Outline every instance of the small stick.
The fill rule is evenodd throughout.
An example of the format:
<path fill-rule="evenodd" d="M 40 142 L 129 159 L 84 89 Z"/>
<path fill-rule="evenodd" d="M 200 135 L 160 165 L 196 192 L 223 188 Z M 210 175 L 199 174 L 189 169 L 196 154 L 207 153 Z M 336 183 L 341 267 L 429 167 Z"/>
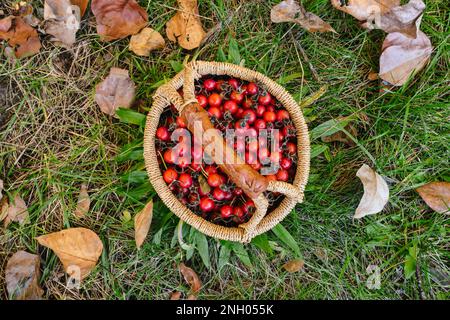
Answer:
<path fill-rule="evenodd" d="M 292 32 L 291 31 L 291 36 L 294 42 L 297 46 L 306 62 L 308 63 L 310 70 L 311 71 L 313 76 L 316 81 L 320 82 L 320 79 L 318 74 L 316 70 L 310 61 L 303 48 L 300 43 L 300 41 L 296 40 Z"/>

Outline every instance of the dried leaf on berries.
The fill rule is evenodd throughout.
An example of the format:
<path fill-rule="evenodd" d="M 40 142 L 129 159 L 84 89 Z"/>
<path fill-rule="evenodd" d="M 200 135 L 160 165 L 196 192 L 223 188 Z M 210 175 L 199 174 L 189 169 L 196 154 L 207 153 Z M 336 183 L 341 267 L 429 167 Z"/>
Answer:
<path fill-rule="evenodd" d="M 203 195 L 204 194 L 208 194 L 211 190 L 211 188 L 206 179 L 203 175 L 199 175 L 198 179 L 199 181 L 199 187 Z"/>
<path fill-rule="evenodd" d="M 354 215 L 354 218 L 361 218 L 368 215 L 372 215 L 377 213 L 381 211 L 387 203 L 389 198 L 389 189 L 387 184 L 383 178 L 377 173 L 368 166 L 364 164 L 357 172 L 357 176 L 361 181 L 363 183 L 364 191 L 363 197 L 362 197 Z"/>
<path fill-rule="evenodd" d="M 163 48 L 165 45 L 165 41 L 161 34 L 155 30 L 151 28 L 145 28 L 140 31 L 142 32 L 132 36 L 130 42 L 129 49 L 139 56 L 149 56 L 150 52 L 154 50 Z"/>
<path fill-rule="evenodd" d="M 83 184 L 82 184 L 78 198 L 77 206 L 74 212 L 74 215 L 79 218 L 83 217 L 89 212 L 90 206 L 91 201 L 88 192 L 87 185 Z"/>
<path fill-rule="evenodd" d="M 16 58 L 21 58 L 33 55 L 39 52 L 41 47 L 41 43 L 36 30 L 26 23 L 21 17 L 16 17 L 10 16 L 0 20 L 0 40 L 6 40 L 13 51 Z"/>
<path fill-rule="evenodd" d="M 79 7 L 71 4 L 70 0 L 45 0 L 44 7 L 44 18 L 45 22 L 44 29 L 46 33 L 52 35 L 52 41 L 56 44 L 65 47 L 70 47 L 76 42 L 76 34 L 80 27 L 81 16 Z"/>
<path fill-rule="evenodd" d="M 97 24 L 97 33 L 99 34 L 102 41 L 110 41 L 127 37 L 138 33 L 141 29 L 145 27 L 148 21 L 148 16 L 146 10 L 140 6 L 135 0 L 117 0 L 113 2 L 109 0 L 92 0 L 91 8 L 96 18 Z"/>
<path fill-rule="evenodd" d="M 5 227 L 6 227 L 12 222 L 17 222 L 22 225 L 26 222 L 27 222 L 28 214 L 28 209 L 26 204 L 24 200 L 18 195 L 16 195 L 11 203 L 9 203 L 5 219 Z"/>
<path fill-rule="evenodd" d="M 5 281 L 9 299 L 18 300 L 37 300 L 42 299 L 43 291 L 39 285 L 40 271 L 40 260 L 39 256 L 23 251 L 18 251 L 7 261 L 5 272 Z"/>
<path fill-rule="evenodd" d="M 294 273 L 299 271 L 303 269 L 304 265 L 304 261 L 301 259 L 296 259 L 289 261 L 283 265 L 283 268 L 287 271 L 291 273 Z"/>
<path fill-rule="evenodd" d="M 124 108 L 130 108 L 135 98 L 135 83 L 130 79 L 128 71 L 120 68 L 112 68 L 109 75 L 100 83 L 96 87 L 95 100 L 100 107 L 101 111 L 109 115 L 115 116 L 116 111 L 119 107 Z"/>
<path fill-rule="evenodd" d="M 138 249 L 141 247 L 147 236 L 150 229 L 151 224 L 153 215 L 153 202 L 152 200 L 134 217 L 135 239 L 136 245 Z"/>
<path fill-rule="evenodd" d="M 191 50 L 199 47 L 206 34 L 201 23 L 197 4 L 197 0 L 178 0 L 178 2 L 180 9 L 166 24 L 166 34 L 170 41 L 178 42 L 181 47 L 188 50 Z"/>
<path fill-rule="evenodd" d="M 430 58 L 433 48 L 430 40 L 423 32 L 419 30 L 416 39 L 410 38 L 399 32 L 389 34 L 385 39 L 382 46 L 382 53 L 380 57 L 380 70 L 379 75 L 381 79 L 395 86 L 401 86 L 409 79 L 411 75 L 423 69 L 428 62 Z"/>
<path fill-rule="evenodd" d="M 66 272 L 71 276 L 78 274 L 82 279 L 85 278 L 96 265 L 103 249 L 103 244 L 99 237 L 91 230 L 84 228 L 71 228 L 68 229 L 38 237 L 36 239 L 40 244 L 53 250 L 61 261 Z"/>
<path fill-rule="evenodd" d="M 286 0 L 274 6 L 271 10 L 271 21 L 275 23 L 291 22 L 298 24 L 308 31 L 311 32 L 335 32 L 331 25 L 324 21 L 319 17 L 311 12 L 307 12 L 297 1 L 293 0 Z"/>
<path fill-rule="evenodd" d="M 191 292 L 195 294 L 198 293 L 202 285 L 202 283 L 198 276 L 192 268 L 187 267 L 184 263 L 180 263 L 179 268 L 179 269 L 185 280 L 190 286 L 191 290 Z"/>
<path fill-rule="evenodd" d="M 450 214 L 450 182 L 431 182 L 420 187 L 416 189 L 420 196 L 430 208 L 437 212 Z"/>

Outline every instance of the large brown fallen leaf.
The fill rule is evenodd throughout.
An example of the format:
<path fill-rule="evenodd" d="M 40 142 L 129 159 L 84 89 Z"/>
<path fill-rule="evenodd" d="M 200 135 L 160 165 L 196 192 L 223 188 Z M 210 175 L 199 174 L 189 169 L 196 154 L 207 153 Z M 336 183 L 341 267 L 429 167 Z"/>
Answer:
<path fill-rule="evenodd" d="M 294 273 L 299 271 L 303 269 L 304 265 L 304 261 L 301 259 L 297 259 L 289 261 L 283 265 L 283 268 L 287 271 L 291 273 Z"/>
<path fill-rule="evenodd" d="M 450 182 L 432 182 L 415 189 L 428 206 L 435 211 L 441 213 L 445 213 L 450 214 Z"/>
<path fill-rule="evenodd" d="M 66 272 L 72 277 L 76 273 L 76 269 L 80 271 L 81 280 L 89 274 L 91 270 L 95 267 L 103 249 L 103 244 L 99 237 L 91 230 L 84 228 L 72 228 L 49 234 L 38 237 L 35 239 L 42 245 L 52 249 L 61 261 Z"/>
<path fill-rule="evenodd" d="M 76 42 L 76 34 L 80 27 L 80 19 L 81 21 L 80 9 L 77 5 L 72 5 L 70 0 L 45 0 L 44 7 L 44 16 L 45 24 L 44 29 L 46 33 L 52 35 L 52 41 L 59 45 L 66 47 L 70 47 Z"/>
<path fill-rule="evenodd" d="M 129 49 L 135 53 L 140 56 L 149 56 L 150 52 L 154 50 L 163 48 L 165 46 L 165 42 L 164 38 L 160 34 L 160 33 L 155 30 L 151 28 L 145 28 L 140 31 L 142 32 L 132 36 L 130 42 Z"/>
<path fill-rule="evenodd" d="M 184 278 L 186 282 L 190 285 L 191 291 L 193 294 L 197 294 L 199 291 L 202 285 L 202 283 L 198 276 L 192 268 L 187 267 L 184 263 L 180 263 L 179 268 L 180 271 Z"/>
<path fill-rule="evenodd" d="M 387 203 L 389 198 L 389 189 L 387 184 L 383 178 L 368 166 L 364 164 L 357 172 L 356 176 L 360 179 L 363 184 L 364 189 L 364 193 L 362 198 L 357 208 L 355 213 L 354 218 L 361 218 L 368 215 L 372 215 L 377 213 L 381 211 Z"/>
<path fill-rule="evenodd" d="M 416 39 L 410 38 L 398 32 L 389 34 L 384 41 L 382 47 L 382 53 L 380 57 L 380 70 L 379 75 L 381 79 L 395 86 L 401 86 L 407 81 L 412 74 L 421 70 L 428 62 L 432 52 L 433 48 L 430 40 L 423 32 L 419 30 Z"/>
<path fill-rule="evenodd" d="M 200 21 L 197 0 L 178 0 L 180 11 L 175 14 L 166 24 L 166 33 L 169 40 L 178 43 L 183 49 L 191 50 L 199 47 L 206 34 Z"/>
<path fill-rule="evenodd" d="M 135 239 L 136 245 L 139 250 L 146 238 L 150 228 L 152 220 L 153 212 L 153 201 L 151 201 L 134 217 Z"/>
<path fill-rule="evenodd" d="M 400 32 L 413 38 L 415 38 L 420 25 L 421 19 L 425 6 L 422 0 L 410 0 L 407 4 L 400 6 L 400 0 L 350 0 L 346 2 L 339 0 L 332 0 L 332 4 L 338 9 L 351 15 L 363 22 L 362 27 L 369 29 L 380 29 L 388 33 L 396 32 Z"/>
<path fill-rule="evenodd" d="M 80 16 L 83 17 L 86 11 L 89 1 L 90 0 L 70 0 L 71 4 L 74 5 L 78 6 L 80 9 Z"/>
<path fill-rule="evenodd" d="M 114 116 L 116 111 L 119 107 L 126 108 L 131 107 L 135 97 L 135 85 L 131 79 L 130 79 L 128 71 L 120 68 L 112 68 L 109 75 L 100 83 L 96 87 L 95 101 L 96 101 L 102 111 L 107 114 Z"/>
<path fill-rule="evenodd" d="M 290 22 L 297 23 L 305 29 L 310 32 L 335 32 L 335 30 L 326 22 L 316 15 L 310 12 L 307 12 L 297 1 L 293 0 L 286 0 L 274 6 L 271 10 L 271 21 L 275 23 Z"/>
<path fill-rule="evenodd" d="M 109 0 L 92 0 L 91 8 L 96 18 L 97 24 L 97 33 L 99 34 L 102 41 L 110 41 L 127 37 L 127 36 L 137 34 L 141 29 L 145 27 L 148 21 L 148 16 L 146 10 L 140 6 L 135 0 L 117 0 L 113 1 Z"/>
<path fill-rule="evenodd" d="M 20 17 L 15 17 L 11 16 L 0 20 L 0 40 L 6 40 L 13 51 L 16 58 L 21 58 L 33 55 L 39 52 L 41 47 L 41 43 L 36 30 L 29 25 Z"/>
<path fill-rule="evenodd" d="M 40 269 L 40 260 L 39 256 L 22 251 L 18 251 L 7 262 L 5 273 L 5 280 L 9 298 L 15 300 L 38 300 L 42 298 L 43 292 L 39 285 Z"/>
<path fill-rule="evenodd" d="M 74 214 L 76 217 L 81 218 L 85 216 L 89 211 L 91 202 L 90 199 L 88 192 L 87 186 L 84 184 L 82 184 L 79 195 L 76 210 L 75 208 Z"/>
<path fill-rule="evenodd" d="M 5 227 L 6 227 L 12 222 L 17 222 L 22 225 L 26 222 L 27 222 L 28 214 L 28 209 L 26 204 L 24 200 L 18 195 L 16 195 L 11 203 L 9 204 L 7 212 L 5 219 Z"/>

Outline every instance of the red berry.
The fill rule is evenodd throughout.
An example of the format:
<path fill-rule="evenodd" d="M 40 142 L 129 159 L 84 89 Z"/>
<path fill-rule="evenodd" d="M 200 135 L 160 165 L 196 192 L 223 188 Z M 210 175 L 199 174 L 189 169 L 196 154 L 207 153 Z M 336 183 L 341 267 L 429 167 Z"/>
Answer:
<path fill-rule="evenodd" d="M 266 111 L 265 113 L 264 111 L 263 117 L 264 121 L 272 123 L 271 122 L 277 121 L 276 120 L 276 116 L 275 112 L 271 111 Z"/>
<path fill-rule="evenodd" d="M 239 85 L 239 81 L 237 80 L 238 79 L 232 78 L 228 80 L 228 82 L 235 90 L 238 89 Z"/>
<path fill-rule="evenodd" d="M 255 111 L 251 110 L 252 109 L 248 109 L 244 111 L 243 112 L 242 117 L 250 124 L 254 123 L 254 122 L 256 119 L 256 115 Z"/>
<path fill-rule="evenodd" d="M 295 136 L 296 132 L 295 126 L 289 125 L 282 128 L 281 133 L 286 137 L 291 137 Z"/>
<path fill-rule="evenodd" d="M 204 198 L 201 198 L 199 203 L 200 209 L 204 212 L 209 212 L 215 209 L 215 204 L 213 200 L 207 197 L 202 197 Z"/>
<path fill-rule="evenodd" d="M 221 217 L 224 219 L 226 219 L 232 216 L 233 214 L 233 207 L 229 205 L 225 205 L 223 206 L 222 206 L 220 211 L 221 213 Z"/>
<path fill-rule="evenodd" d="M 266 107 L 262 105 L 258 105 L 256 109 L 256 113 L 257 117 L 263 117 L 264 112 L 266 111 Z"/>
<path fill-rule="evenodd" d="M 275 112 L 275 109 L 273 105 L 269 105 L 267 106 L 266 107 L 266 111 L 268 111 Z"/>
<path fill-rule="evenodd" d="M 235 207 L 233 210 L 233 215 L 239 218 L 242 218 L 245 214 L 244 210 L 242 209 L 244 208 L 239 207 Z"/>
<path fill-rule="evenodd" d="M 266 95 L 262 96 L 261 95 L 258 99 L 259 104 L 265 105 L 266 106 L 270 104 L 272 100 L 272 98 L 270 94 L 270 93 L 267 92 Z"/>
<path fill-rule="evenodd" d="M 238 106 L 236 102 L 232 100 L 228 100 L 230 101 L 226 101 L 223 106 L 224 110 L 224 111 L 228 111 L 232 114 L 235 114 L 239 107 Z"/>
<path fill-rule="evenodd" d="M 259 151 L 259 156 L 260 160 L 264 163 L 268 160 L 269 156 L 269 150 L 266 148 L 261 148 Z"/>
<path fill-rule="evenodd" d="M 276 173 L 276 177 L 278 181 L 282 181 L 286 182 L 289 178 L 289 174 L 287 170 L 281 169 Z"/>
<path fill-rule="evenodd" d="M 277 119 L 277 121 L 282 121 L 286 119 L 287 121 L 290 117 L 289 112 L 285 110 L 278 110 L 276 115 Z"/>
<path fill-rule="evenodd" d="M 194 161 L 194 163 L 201 164 L 202 159 L 203 155 L 203 151 L 201 147 L 199 146 L 194 146 L 192 149 L 192 157 Z"/>
<path fill-rule="evenodd" d="M 290 168 L 291 168 L 292 164 L 292 160 L 289 158 L 283 157 L 280 162 L 281 169 L 282 168 L 286 170 Z"/>
<path fill-rule="evenodd" d="M 222 97 L 217 93 L 212 93 L 208 98 L 208 102 L 211 108 L 212 107 L 220 107 L 220 106 L 222 102 Z"/>
<path fill-rule="evenodd" d="M 239 104 L 241 104 L 244 99 L 244 94 L 242 93 L 236 92 L 238 91 L 232 91 L 230 95 L 230 99 L 234 101 Z"/>
<path fill-rule="evenodd" d="M 252 211 L 252 208 L 255 208 L 254 202 L 251 200 L 249 200 L 244 203 L 243 208 L 244 212 L 246 212 L 247 213 Z"/>
<path fill-rule="evenodd" d="M 266 129 L 266 122 L 262 119 L 258 119 L 256 120 L 255 120 L 254 124 L 254 128 L 258 130 L 262 129 Z"/>
<path fill-rule="evenodd" d="M 183 188 L 189 188 L 191 187 L 193 183 L 193 179 L 192 179 L 191 175 L 190 175 L 186 173 L 181 173 L 178 179 L 179 183 L 179 185 Z"/>
<path fill-rule="evenodd" d="M 196 172 L 197 172 L 201 171 L 201 167 L 202 168 L 200 164 L 194 163 L 192 163 L 191 166 L 192 170 Z"/>
<path fill-rule="evenodd" d="M 208 176 L 208 184 L 212 187 L 218 187 L 224 183 L 224 179 L 220 174 L 216 173 L 213 173 Z"/>
<path fill-rule="evenodd" d="M 243 194 L 243 190 L 240 188 L 236 187 L 233 191 L 234 195 L 239 196 Z"/>
<path fill-rule="evenodd" d="M 171 164 L 175 162 L 175 156 L 171 149 L 167 149 L 164 153 L 163 156 L 163 160 L 164 158 L 165 163 Z"/>
<path fill-rule="evenodd" d="M 257 157 L 256 152 L 246 152 L 245 155 L 245 160 L 247 164 L 255 164 L 257 161 Z"/>
<path fill-rule="evenodd" d="M 234 116 L 236 119 L 241 119 L 243 116 L 244 109 L 240 108 L 236 111 L 236 112 Z"/>
<path fill-rule="evenodd" d="M 281 157 L 281 153 L 278 151 L 273 151 L 270 155 L 270 161 L 274 163 L 276 165 L 278 165 L 280 161 Z"/>
<path fill-rule="evenodd" d="M 205 90 L 209 91 L 213 91 L 216 87 L 216 81 L 212 79 L 206 79 L 203 84 L 203 86 L 205 89 Z"/>
<path fill-rule="evenodd" d="M 225 199 L 226 197 L 226 192 L 224 191 L 220 188 L 217 187 L 213 190 L 212 194 L 215 200 L 221 201 Z"/>
<path fill-rule="evenodd" d="M 221 91 L 223 90 L 223 85 L 225 81 L 223 80 L 218 80 L 216 83 L 215 89 L 220 92 Z"/>
<path fill-rule="evenodd" d="M 288 142 L 286 145 L 286 149 L 289 154 L 295 154 L 297 152 L 297 148 L 296 144 L 292 142 Z"/>
<path fill-rule="evenodd" d="M 164 141 L 168 141 L 170 138 L 170 134 L 168 128 L 164 126 L 160 127 L 159 127 L 156 132 L 156 137 L 161 140 Z"/>
<path fill-rule="evenodd" d="M 202 95 L 199 95 L 195 98 L 197 98 L 197 100 L 201 107 L 205 108 L 208 104 L 208 100 L 206 96 Z"/>
<path fill-rule="evenodd" d="M 219 107 L 211 107 L 208 109 L 208 113 L 211 117 L 215 117 L 217 119 L 221 119 L 222 117 L 222 112 Z"/>
<path fill-rule="evenodd" d="M 185 121 L 182 117 L 178 116 L 176 119 L 176 123 L 179 128 L 186 128 L 187 126 L 186 122 Z"/>
<path fill-rule="evenodd" d="M 205 167 L 205 172 L 209 175 L 214 174 L 212 173 L 217 173 L 217 168 L 215 166 L 209 165 Z"/>
<path fill-rule="evenodd" d="M 164 170 L 163 177 L 164 181 L 168 184 L 172 183 L 174 181 L 178 178 L 178 173 L 172 168 L 170 168 L 165 171 Z"/>
<path fill-rule="evenodd" d="M 245 99 L 244 100 L 242 104 L 243 107 L 247 109 L 252 108 L 253 104 L 253 103 L 252 99 L 247 98 Z"/>
<path fill-rule="evenodd" d="M 255 83 L 251 82 L 247 84 L 247 93 L 251 95 L 256 95 L 258 92 L 258 87 Z"/>

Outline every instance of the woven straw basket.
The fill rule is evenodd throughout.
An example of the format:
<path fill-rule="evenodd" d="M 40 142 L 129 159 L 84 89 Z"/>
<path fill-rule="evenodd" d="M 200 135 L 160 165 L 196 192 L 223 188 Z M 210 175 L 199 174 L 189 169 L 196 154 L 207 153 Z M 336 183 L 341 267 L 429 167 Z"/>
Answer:
<path fill-rule="evenodd" d="M 184 70 L 178 74 L 170 81 L 159 88 L 154 95 L 154 102 L 147 118 L 144 140 L 144 159 L 149 178 L 154 188 L 166 206 L 182 220 L 193 227 L 207 235 L 215 238 L 239 242 L 248 242 L 254 237 L 271 229 L 286 217 L 297 204 L 303 201 L 304 188 L 307 182 L 309 172 L 310 150 L 308 130 L 300 108 L 290 94 L 281 86 L 262 74 L 233 64 L 225 63 L 196 61 L 186 65 Z M 296 128 L 298 147 L 298 160 L 295 178 L 292 184 L 276 181 L 267 182 L 265 191 L 278 192 L 286 196 L 278 207 L 267 215 L 268 202 L 262 192 L 252 196 L 247 193 L 254 202 L 257 210 L 249 221 L 236 227 L 226 227 L 214 224 L 197 215 L 180 202 L 170 190 L 164 181 L 159 167 L 155 145 L 155 136 L 161 114 L 165 108 L 173 104 L 180 114 L 190 105 L 198 105 L 195 96 L 195 81 L 206 75 L 226 75 L 247 81 L 261 84 L 287 109 Z M 176 91 L 182 87 L 184 98 Z"/>

